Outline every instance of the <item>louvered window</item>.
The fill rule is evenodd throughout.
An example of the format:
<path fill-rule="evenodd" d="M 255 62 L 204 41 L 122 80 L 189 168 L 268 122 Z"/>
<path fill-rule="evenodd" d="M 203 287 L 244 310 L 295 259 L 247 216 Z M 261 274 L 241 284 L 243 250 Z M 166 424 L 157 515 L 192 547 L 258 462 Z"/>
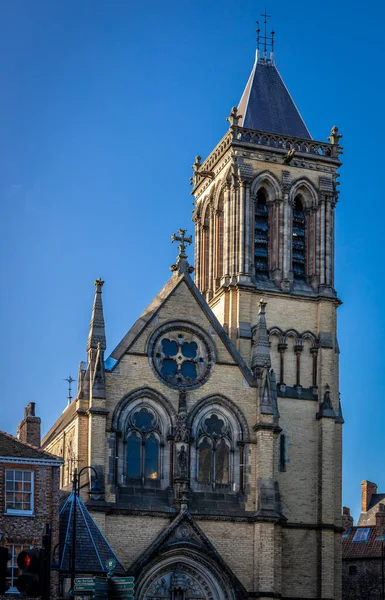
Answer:
<path fill-rule="evenodd" d="M 297 196 L 293 207 L 292 238 L 292 269 L 295 278 L 304 278 L 306 273 L 306 220 L 302 202 L 300 196 Z"/>
<path fill-rule="evenodd" d="M 255 258 L 254 256 L 256 274 L 268 276 L 268 245 L 269 241 L 268 236 L 269 232 L 268 211 L 266 200 L 265 190 L 261 189 L 257 193 L 257 198 L 255 206 L 255 229 L 254 250 Z"/>

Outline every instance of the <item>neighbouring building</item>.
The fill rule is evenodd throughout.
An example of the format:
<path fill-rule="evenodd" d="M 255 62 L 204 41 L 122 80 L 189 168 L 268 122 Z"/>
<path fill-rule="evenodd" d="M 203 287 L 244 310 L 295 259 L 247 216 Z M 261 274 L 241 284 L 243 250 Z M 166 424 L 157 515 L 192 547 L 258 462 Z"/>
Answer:
<path fill-rule="evenodd" d="M 337 324 L 336 311 L 340 304 L 334 285 L 334 230 L 341 134 L 334 126 L 326 143 L 313 140 L 276 67 L 273 53 L 259 52 L 238 107 L 231 110 L 228 131 L 204 162 L 197 155 L 193 168 L 195 243 L 195 276 L 187 258 L 186 247 L 192 241 L 182 229 L 173 237 L 180 249 L 170 279 L 108 357 L 102 298 L 103 280 L 97 279 L 87 346 L 87 361 L 80 364 L 77 396 L 45 436 L 42 447 L 64 458 L 61 485 L 68 488 L 75 464 L 93 465 L 105 490 L 104 501 L 87 501 L 86 506 L 125 568 L 137 578 L 136 599 L 145 600 L 181 598 L 185 600 L 286 599 L 341 599 L 341 492 L 342 414 L 339 397 Z M 83 500 L 89 485 L 87 470 L 81 482 Z"/>
<path fill-rule="evenodd" d="M 2 535 L 2 544 L 8 548 L 12 558 L 9 564 L 10 578 L 8 582 L 11 587 L 7 595 L 12 597 L 12 592 L 20 595 L 14 586 L 19 573 L 16 560 L 19 553 L 23 550 L 42 547 L 42 538 L 46 525 L 50 524 L 52 528 L 52 550 L 59 542 L 59 501 L 60 493 L 59 478 L 62 459 L 38 448 L 40 441 L 40 418 L 35 416 L 35 403 L 29 403 L 25 410 L 25 419 L 19 424 L 18 438 L 0 430 L 0 506 L 0 531 Z M 52 597 L 58 597 L 57 578 L 54 574 L 51 583 Z"/>
<path fill-rule="evenodd" d="M 385 508 L 385 493 L 377 494 L 377 484 L 365 480 L 361 483 L 362 495 L 361 512 L 356 527 L 353 523 L 349 508 L 344 507 L 342 516 L 344 531 L 342 535 L 343 577 L 343 600 L 382 600 L 385 587 L 384 560 Z"/>

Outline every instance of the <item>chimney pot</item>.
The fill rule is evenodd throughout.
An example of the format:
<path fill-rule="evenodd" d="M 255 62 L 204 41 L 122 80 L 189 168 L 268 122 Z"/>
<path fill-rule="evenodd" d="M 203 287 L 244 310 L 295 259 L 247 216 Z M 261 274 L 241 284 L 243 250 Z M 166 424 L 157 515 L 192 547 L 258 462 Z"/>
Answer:
<path fill-rule="evenodd" d="M 361 511 L 365 513 L 367 512 L 372 496 L 377 493 L 377 484 L 369 481 L 365 480 L 361 482 L 362 494 Z"/>
<path fill-rule="evenodd" d="M 40 429 L 41 423 L 41 419 L 35 416 L 35 402 L 31 402 L 24 408 L 24 419 L 20 423 L 18 427 L 18 438 L 23 442 L 28 443 L 36 447 L 40 447 L 40 437 L 41 433 Z"/>
<path fill-rule="evenodd" d="M 353 526 L 353 518 L 350 514 L 350 508 L 348 507 L 343 507 L 342 513 L 342 525 L 345 530 L 347 530 Z"/>

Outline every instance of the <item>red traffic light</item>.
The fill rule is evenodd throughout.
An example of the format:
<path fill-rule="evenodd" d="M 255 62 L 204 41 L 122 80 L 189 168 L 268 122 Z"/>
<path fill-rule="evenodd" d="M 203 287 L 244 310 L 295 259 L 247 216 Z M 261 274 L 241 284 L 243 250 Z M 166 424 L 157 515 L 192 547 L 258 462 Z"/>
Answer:
<path fill-rule="evenodd" d="M 39 550 L 35 549 L 20 552 L 17 558 L 17 562 L 18 566 L 22 572 L 17 579 L 16 583 L 16 587 L 21 594 L 33 597 L 41 596 L 41 589 L 42 583 L 41 579 L 42 567 L 42 558 Z"/>
<path fill-rule="evenodd" d="M 35 549 L 20 552 L 17 558 L 17 564 L 19 568 L 23 571 L 38 572 L 40 561 L 40 557 L 39 550 Z"/>

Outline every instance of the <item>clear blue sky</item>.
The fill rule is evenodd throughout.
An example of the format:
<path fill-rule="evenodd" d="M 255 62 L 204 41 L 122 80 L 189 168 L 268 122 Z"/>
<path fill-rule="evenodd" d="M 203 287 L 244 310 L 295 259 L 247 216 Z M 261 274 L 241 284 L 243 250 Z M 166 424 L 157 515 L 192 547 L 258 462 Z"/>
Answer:
<path fill-rule="evenodd" d="M 94 0 L 2 0 L 0 7 L 0 124 L 1 274 L 2 390 L 0 428 L 14 433 L 28 401 L 35 401 L 45 432 L 66 406 L 66 375 L 77 376 L 78 362 L 84 359 L 95 277 L 105 278 L 104 299 L 109 351 L 113 349 L 169 276 L 169 265 L 174 261 L 176 249 L 170 245 L 170 236 L 179 226 L 191 229 L 190 167 L 196 154 L 207 155 L 227 130 L 226 116 L 239 99 L 253 63 L 255 48 L 255 21 L 265 5 L 251 0 L 138 2 Z M 347 1 L 316 3 L 276 0 L 268 5 L 276 35 L 276 60 L 281 73 L 315 139 L 324 140 L 335 123 L 345 136 L 340 200 L 337 207 L 336 287 L 344 304 L 339 310 L 339 340 L 341 348 L 341 394 L 346 422 L 344 430 L 344 502 L 358 515 L 361 479 L 375 480 L 385 492 L 383 449 L 385 414 L 385 380 L 383 374 L 384 304 L 383 227 L 384 219 L 383 166 L 385 130 L 384 122 L 383 41 L 384 3 Z"/>

